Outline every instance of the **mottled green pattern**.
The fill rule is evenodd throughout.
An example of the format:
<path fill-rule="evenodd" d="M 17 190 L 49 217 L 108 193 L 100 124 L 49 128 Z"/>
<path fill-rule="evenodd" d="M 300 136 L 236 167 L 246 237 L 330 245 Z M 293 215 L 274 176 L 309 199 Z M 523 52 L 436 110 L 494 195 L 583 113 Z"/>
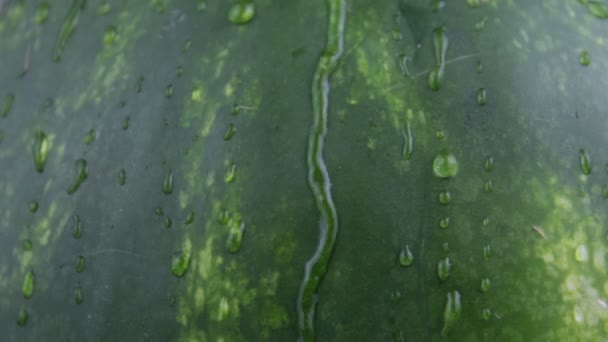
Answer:
<path fill-rule="evenodd" d="M 298 335 L 297 298 L 304 266 L 318 245 L 319 211 L 308 187 L 306 158 L 309 129 L 312 124 L 311 81 L 327 38 L 329 15 L 326 0 L 297 1 L 255 0 L 255 15 L 250 22 L 236 26 L 227 18 L 235 1 L 111 0 L 78 6 L 82 1 L 37 2 L 0 1 L 0 114 L 5 110 L 6 94 L 14 95 L 7 117 L 0 117 L 0 328 L 3 341 L 44 341 L 55 335 L 61 341 L 294 341 Z M 608 60 L 604 3 L 595 1 L 543 0 L 434 1 L 430 0 L 348 0 L 344 53 L 332 77 L 324 155 L 341 230 L 320 288 L 314 323 L 317 341 L 597 341 L 606 337 L 608 317 L 606 173 Z M 443 27 L 448 41 L 440 90 L 429 89 L 429 73 L 436 65 L 435 28 Z M 433 158 L 447 149 L 458 161 L 458 174 L 445 180 L 434 175 Z M 75 160 L 87 160 L 87 180 L 71 195 L 65 191 L 76 180 Z M 438 263 L 450 259 L 449 277 L 439 279 Z M 172 170 L 172 193 L 163 193 L 163 179 Z M 442 206 L 437 195 L 449 189 L 452 201 Z M 87 262 L 81 273 L 75 271 L 79 255 Z M 90 144 L 83 143 L 91 129 L 96 133 Z M 224 140 L 231 123 L 238 132 Z M 40 204 L 35 214 L 28 207 L 33 200 Z M 233 181 L 224 181 L 236 164 Z M 247 223 L 241 236 L 238 222 Z M 62 59 L 54 62 L 58 46 Z"/>

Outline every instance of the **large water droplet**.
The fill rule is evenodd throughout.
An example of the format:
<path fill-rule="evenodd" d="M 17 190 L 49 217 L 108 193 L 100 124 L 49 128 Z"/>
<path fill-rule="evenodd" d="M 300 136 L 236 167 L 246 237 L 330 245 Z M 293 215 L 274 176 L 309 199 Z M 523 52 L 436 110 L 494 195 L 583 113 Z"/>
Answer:
<path fill-rule="evenodd" d="M 77 285 L 74 291 L 74 300 L 76 304 L 82 304 L 83 300 L 82 295 L 82 290 L 80 285 Z"/>
<path fill-rule="evenodd" d="M 49 145 L 46 134 L 41 130 L 36 130 L 34 143 L 33 150 L 33 154 L 36 170 L 41 174 L 44 170 L 45 165 L 48 155 L 49 149 Z"/>
<path fill-rule="evenodd" d="M 23 326 L 27 323 L 28 319 L 28 311 L 24 308 L 22 308 L 19 312 L 18 316 L 17 317 L 17 321 L 16 321 L 18 326 Z"/>
<path fill-rule="evenodd" d="M 439 192 L 438 197 L 439 203 L 443 205 L 448 205 L 451 201 L 451 193 L 447 190 L 443 190 Z"/>
<path fill-rule="evenodd" d="M 399 256 L 399 261 L 400 265 L 404 267 L 408 267 L 412 265 L 413 264 L 414 258 L 413 254 L 410 249 L 409 245 L 405 245 L 401 250 Z"/>
<path fill-rule="evenodd" d="M 453 177 L 457 174 L 458 170 L 458 163 L 456 157 L 447 150 L 443 150 L 434 158 L 433 165 L 433 171 L 436 176 L 442 178 L 448 178 Z"/>
<path fill-rule="evenodd" d="M 58 62 L 61 58 L 64 49 L 67 42 L 71 36 L 75 29 L 79 19 L 80 13 L 84 8 L 87 0 L 73 0 L 72 4 L 65 18 L 55 45 L 54 52 L 54 60 Z"/>
<path fill-rule="evenodd" d="M 229 252 L 234 254 L 238 252 L 241 248 L 242 240 L 245 229 L 245 223 L 238 221 L 240 222 L 235 222 L 230 226 L 228 236 L 226 243 L 226 247 Z"/>
<path fill-rule="evenodd" d="M 83 159 L 78 159 L 75 163 L 75 175 L 72 183 L 67 190 L 68 194 L 72 194 L 77 191 L 81 184 L 86 180 L 88 176 L 87 169 L 87 162 Z"/>
<path fill-rule="evenodd" d="M 450 221 L 450 217 L 445 217 L 441 219 L 440 218 L 439 224 L 440 228 L 445 229 L 447 229 L 449 226 Z"/>
<path fill-rule="evenodd" d="M 587 50 L 583 50 L 582 52 L 581 50 L 579 57 L 579 61 L 581 65 L 586 66 L 590 65 L 591 59 L 590 54 Z"/>
<path fill-rule="evenodd" d="M 78 256 L 76 259 L 75 266 L 75 270 L 77 273 L 81 273 L 84 270 L 85 266 L 85 260 L 84 256 Z"/>
<path fill-rule="evenodd" d="M 444 312 L 444 322 L 441 334 L 444 336 L 448 336 L 449 334 L 454 328 L 461 316 L 462 309 L 461 298 L 461 294 L 456 290 L 452 292 L 448 292 Z"/>
<path fill-rule="evenodd" d="M 163 193 L 165 193 L 167 195 L 171 194 L 173 191 L 173 174 L 171 169 L 170 168 L 165 177 L 163 181 L 163 185 L 162 187 Z"/>
<path fill-rule="evenodd" d="M 591 173 L 592 169 L 591 163 L 589 155 L 586 151 L 585 149 L 580 149 L 580 159 L 581 169 L 583 173 L 583 174 L 588 175 Z"/>
<path fill-rule="evenodd" d="M 444 281 L 448 278 L 450 274 L 451 264 L 449 257 L 446 257 L 438 262 L 437 268 L 438 276 L 440 280 Z"/>
<path fill-rule="evenodd" d="M 45 22 L 48 16 L 50 6 L 49 5 L 47 1 L 43 1 L 36 6 L 35 17 L 34 16 L 36 24 L 41 24 Z"/>
<path fill-rule="evenodd" d="M 34 290 L 35 282 L 35 278 L 34 274 L 32 270 L 28 270 L 25 275 L 22 287 L 22 293 L 24 298 L 27 299 L 31 298 L 33 294 Z"/>
<path fill-rule="evenodd" d="M 228 126 L 226 131 L 224 135 L 224 140 L 228 141 L 232 139 L 232 138 L 236 132 L 236 129 L 232 123 L 231 122 Z"/>
<path fill-rule="evenodd" d="M 249 22 L 255 17 L 256 11 L 255 4 L 251 1 L 240 1 L 231 7 L 228 13 L 228 17 L 229 21 L 235 24 L 240 25 L 245 24 Z"/>
<path fill-rule="evenodd" d="M 485 105 L 486 103 L 486 92 L 485 88 L 479 88 L 477 91 L 477 103 L 481 106 Z"/>
<path fill-rule="evenodd" d="M 82 223 L 78 215 L 74 215 L 73 218 L 73 232 L 72 234 L 73 238 L 78 239 L 80 239 L 82 236 Z"/>
<path fill-rule="evenodd" d="M 171 263 L 171 273 L 177 277 L 181 277 L 185 274 L 189 267 L 190 263 L 191 255 L 190 250 L 186 249 L 179 253 L 172 256 Z"/>
<path fill-rule="evenodd" d="M 489 291 L 491 284 L 490 279 L 488 278 L 483 278 L 481 281 L 480 287 L 481 291 L 485 293 L 485 292 Z"/>

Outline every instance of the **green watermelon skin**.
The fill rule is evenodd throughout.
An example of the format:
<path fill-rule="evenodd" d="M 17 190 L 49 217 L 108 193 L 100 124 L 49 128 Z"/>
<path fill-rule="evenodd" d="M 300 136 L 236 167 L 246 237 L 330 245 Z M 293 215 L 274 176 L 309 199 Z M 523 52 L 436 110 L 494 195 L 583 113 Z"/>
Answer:
<path fill-rule="evenodd" d="M 308 182 L 307 151 L 313 116 L 311 85 L 328 36 L 328 1 L 257 0 L 252 22 L 237 26 L 227 19 L 233 1 L 107 1 L 109 12 L 101 15 L 102 2 L 52 2 L 43 23 L 36 22 L 39 2 L 0 1 L 0 114 L 12 95 L 12 103 L 0 121 L 0 333 L 5 341 L 288 341 L 298 339 L 297 299 L 306 264 L 319 244 L 319 213 Z M 330 79 L 328 129 L 323 152 L 339 222 L 337 240 L 319 289 L 313 329 L 317 341 L 601 341 L 608 334 L 608 301 L 606 205 L 608 122 L 605 117 L 608 64 L 605 20 L 598 17 L 602 7 L 591 1 L 479 1 L 450 1 L 434 12 L 432 0 L 346 0 L 345 49 Z M 447 41 L 443 79 L 437 92 L 429 87 L 428 72 L 438 64 L 433 40 L 436 27 L 443 27 Z M 446 149 L 458 159 L 458 174 L 445 180 L 432 171 L 434 157 Z M 45 132 L 47 157 L 40 173 L 34 155 L 38 131 Z M 461 312 L 446 317 L 447 295 L 461 294 Z M 172 260 L 181 255 L 190 261 L 182 277 L 172 275 Z M 79 159 L 86 160 L 86 177 L 70 195 Z M 55 61 L 68 17 L 79 17 Z M 410 267 L 400 266 L 399 253 L 407 244 L 414 258 Z M 448 278 L 440 280 L 436 267 L 447 257 L 452 262 Z M 242 242 L 235 252 L 227 246 L 243 223 Z M 31 270 L 34 276 L 32 295 L 25 299 L 24 281 Z M 439 204 L 438 194 L 447 188 L 452 196 L 449 205 Z M 411 156 L 406 159 L 408 129 L 413 137 Z M 75 215 L 81 222 L 81 237 L 75 238 Z M 483 166 L 489 155 L 495 160 L 491 172 Z M 21 310 L 27 311 L 27 323 L 17 324 Z M 581 52 L 587 51 L 591 62 L 582 66 Z M 477 101 L 480 88 L 486 89 L 483 106 Z M 443 230 L 438 223 L 448 216 L 450 226 Z M 168 173 L 172 174 L 171 192 L 165 188 Z M 486 277 L 491 283 L 484 293 L 481 283 Z M 222 225 L 224 209 L 230 219 Z"/>

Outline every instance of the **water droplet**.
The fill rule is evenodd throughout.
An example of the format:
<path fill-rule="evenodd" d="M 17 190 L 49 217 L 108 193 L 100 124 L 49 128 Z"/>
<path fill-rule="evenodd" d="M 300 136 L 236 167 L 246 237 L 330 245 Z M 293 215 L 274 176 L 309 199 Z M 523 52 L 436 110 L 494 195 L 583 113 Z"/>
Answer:
<path fill-rule="evenodd" d="M 158 216 L 160 216 L 164 215 L 164 209 L 161 207 L 157 207 L 155 210 L 155 214 Z"/>
<path fill-rule="evenodd" d="M 137 81 L 136 84 L 135 89 L 137 93 L 140 93 L 142 89 L 142 85 L 144 80 L 144 77 L 142 76 L 140 76 Z"/>
<path fill-rule="evenodd" d="M 17 325 L 19 326 L 23 326 L 27 323 L 28 319 L 28 311 L 24 308 L 22 308 L 19 313 L 17 319 Z"/>
<path fill-rule="evenodd" d="M 167 195 L 171 194 L 173 191 L 173 174 L 171 169 L 170 168 L 167 174 L 166 174 L 164 179 L 162 188 L 163 192 Z"/>
<path fill-rule="evenodd" d="M 479 60 L 476 66 L 476 72 L 478 73 L 482 73 L 484 68 L 482 62 L 480 61 Z"/>
<path fill-rule="evenodd" d="M 591 14 L 598 18 L 603 19 L 608 19 L 608 8 L 603 2 L 595 0 L 579 0 L 579 3 L 583 4 Z"/>
<path fill-rule="evenodd" d="M 172 97 L 173 93 L 173 88 L 172 84 L 168 84 L 165 89 L 164 96 L 169 99 L 170 98 Z"/>
<path fill-rule="evenodd" d="M 399 41 L 402 39 L 402 35 L 399 29 L 399 27 L 395 26 L 394 26 L 391 31 L 392 36 L 393 40 L 398 41 Z"/>
<path fill-rule="evenodd" d="M 131 117 L 127 116 L 123 119 L 122 124 L 122 128 L 123 130 L 127 130 L 129 128 L 130 118 Z"/>
<path fill-rule="evenodd" d="M 248 23 L 252 20 L 256 13 L 255 4 L 251 1 L 240 1 L 231 7 L 228 13 L 228 20 L 234 24 L 240 25 Z"/>
<path fill-rule="evenodd" d="M 484 217 L 482 221 L 483 226 L 485 226 L 489 225 L 491 221 L 490 217 Z"/>
<path fill-rule="evenodd" d="M 103 39 L 103 41 L 105 45 L 109 45 L 113 44 L 116 40 L 117 38 L 117 30 L 115 26 L 108 26 L 105 31 Z"/>
<path fill-rule="evenodd" d="M 585 149 L 580 149 L 580 161 L 581 167 L 583 174 L 588 175 L 591 173 L 592 169 L 591 163 L 589 155 L 586 151 Z"/>
<path fill-rule="evenodd" d="M 440 89 L 443 79 L 446 61 L 446 56 L 448 44 L 447 34 L 446 36 L 445 32 L 445 28 L 441 26 L 434 29 L 433 36 L 433 42 L 435 53 L 436 62 L 436 66 L 430 71 L 428 81 L 429 85 L 432 90 L 437 91 Z"/>
<path fill-rule="evenodd" d="M 403 141 L 402 156 L 404 160 L 410 160 L 411 156 L 413 152 L 414 144 L 414 136 L 413 136 L 411 123 L 408 119 L 402 124 L 401 130 L 402 130 Z"/>
<path fill-rule="evenodd" d="M 82 236 L 82 223 L 79 217 L 80 216 L 74 215 L 73 218 L 73 232 L 72 234 L 73 238 L 78 239 L 80 239 Z"/>
<path fill-rule="evenodd" d="M 47 1 L 43 1 L 36 6 L 35 15 L 35 21 L 37 24 L 41 24 L 45 22 L 48 16 L 50 6 L 49 5 Z"/>
<path fill-rule="evenodd" d="M 582 52 L 581 50 L 579 57 L 579 61 L 581 65 L 586 66 L 590 65 L 591 59 L 590 54 L 587 50 L 583 50 Z"/>
<path fill-rule="evenodd" d="M 127 177 L 126 171 L 124 169 L 120 169 L 118 173 L 118 177 L 119 185 L 121 186 L 125 185 Z"/>
<path fill-rule="evenodd" d="M 488 320 L 491 318 L 492 313 L 490 308 L 484 308 L 482 311 L 482 318 L 487 321 Z"/>
<path fill-rule="evenodd" d="M 85 7 L 86 0 L 73 0 L 72 4 L 65 18 L 63 23 L 58 37 L 54 49 L 54 60 L 58 62 L 61 58 L 64 49 L 67 42 L 71 36 L 75 29 L 79 19 L 80 13 Z"/>
<path fill-rule="evenodd" d="M 173 223 L 172 219 L 168 217 L 165 217 L 164 222 L 165 228 L 168 229 L 172 227 L 172 223 Z"/>
<path fill-rule="evenodd" d="M 183 73 L 183 68 L 180 64 L 177 68 L 176 75 L 177 73 L 177 77 L 181 77 Z"/>
<path fill-rule="evenodd" d="M 237 253 L 241 249 L 242 240 L 245 228 L 245 224 L 239 221 L 234 223 L 229 227 L 229 231 L 228 236 L 226 243 L 226 247 L 229 252 L 233 254 Z"/>
<path fill-rule="evenodd" d="M 77 285 L 74 291 L 74 300 L 76 304 L 82 304 L 83 300 L 82 295 L 82 290 L 80 285 Z"/>
<path fill-rule="evenodd" d="M 439 192 L 438 197 L 439 203 L 443 205 L 448 205 L 451 201 L 451 193 L 447 190 L 443 190 Z"/>
<path fill-rule="evenodd" d="M 188 269 L 190 265 L 191 254 L 189 249 L 186 249 L 181 252 L 172 256 L 171 261 L 171 273 L 177 277 L 181 277 L 185 274 Z"/>
<path fill-rule="evenodd" d="M 0 117 L 7 117 L 12 107 L 15 97 L 12 93 L 8 93 L 5 97 L 5 99 L 2 111 L 0 115 Z"/>
<path fill-rule="evenodd" d="M 224 136 L 224 140 L 228 141 L 231 140 L 235 133 L 236 133 L 236 129 L 232 123 L 229 124 Z"/>
<path fill-rule="evenodd" d="M 190 223 L 194 222 L 194 211 L 191 211 L 186 218 L 187 219 L 183 222 L 186 224 L 192 224 Z"/>
<path fill-rule="evenodd" d="M 602 190 L 603 196 L 604 198 L 608 199 L 608 184 L 604 185 L 603 192 Z"/>
<path fill-rule="evenodd" d="M 236 165 L 235 163 L 231 163 L 225 177 L 225 182 L 229 184 L 230 183 L 234 182 L 234 181 L 236 178 Z"/>
<path fill-rule="evenodd" d="M 92 128 L 88 133 L 86 137 L 85 138 L 85 144 L 88 145 L 92 143 L 94 141 L 95 137 L 95 132 Z"/>
<path fill-rule="evenodd" d="M 191 45 L 191 39 L 186 39 L 186 40 L 183 45 L 181 50 L 183 54 L 184 53 L 186 52 L 190 49 Z"/>
<path fill-rule="evenodd" d="M 227 224 L 230 218 L 230 215 L 228 211 L 224 209 L 222 209 L 218 214 L 218 222 L 223 225 Z"/>
<path fill-rule="evenodd" d="M 82 183 L 86 180 L 88 176 L 87 169 L 87 162 L 83 159 L 78 159 L 75 163 L 75 175 L 74 179 L 72 183 L 67 190 L 68 194 L 72 194 L 76 192 Z"/>
<path fill-rule="evenodd" d="M 78 256 L 76 259 L 75 267 L 75 271 L 78 273 L 80 273 L 84 270 L 85 266 L 85 260 L 84 256 Z"/>
<path fill-rule="evenodd" d="M 479 88 L 477 91 L 477 103 L 481 106 L 485 105 L 486 103 L 486 92 L 485 88 Z"/>
<path fill-rule="evenodd" d="M 443 250 L 445 253 L 449 252 L 449 246 L 448 242 L 443 242 L 442 246 Z"/>
<path fill-rule="evenodd" d="M 401 250 L 399 256 L 399 261 L 400 265 L 404 267 L 408 267 L 412 265 L 414 260 L 414 256 L 409 247 L 409 245 L 405 245 Z"/>
<path fill-rule="evenodd" d="M 439 224 L 440 228 L 445 229 L 447 229 L 449 226 L 450 221 L 450 217 L 443 217 L 439 222 Z"/>
<path fill-rule="evenodd" d="M 485 24 L 488 18 L 487 17 L 483 17 L 476 22 L 475 26 L 475 30 L 479 32 L 480 31 L 485 27 Z"/>
<path fill-rule="evenodd" d="M 439 130 L 437 131 L 436 132 L 436 138 L 440 140 L 445 138 L 445 132 L 443 130 Z"/>
<path fill-rule="evenodd" d="M 455 326 L 460 318 L 462 310 L 461 297 L 460 293 L 456 290 L 452 292 L 448 292 L 447 297 L 446 304 L 444 312 L 444 324 L 441 332 L 442 336 L 448 336 L 451 331 Z"/>
<path fill-rule="evenodd" d="M 484 168 L 486 172 L 490 172 L 493 171 L 494 167 L 494 160 L 492 156 L 487 156 L 484 162 Z"/>
<path fill-rule="evenodd" d="M 108 14 L 111 10 L 111 5 L 108 3 L 106 2 L 102 4 L 98 7 L 98 14 L 100 15 L 104 15 Z"/>
<path fill-rule="evenodd" d="M 396 290 L 392 291 L 391 291 L 390 295 L 390 299 L 392 303 L 398 304 L 399 303 L 401 299 L 401 295 L 400 291 Z"/>
<path fill-rule="evenodd" d="M 447 279 L 448 278 L 450 274 L 451 264 L 449 257 L 446 257 L 438 262 L 437 269 L 439 279 L 443 281 Z"/>
<path fill-rule="evenodd" d="M 489 260 L 489 259 L 491 256 L 491 246 L 489 244 L 485 244 L 487 245 L 484 245 L 483 250 L 484 259 Z"/>
<path fill-rule="evenodd" d="M 476 8 L 480 6 L 481 2 L 481 0 L 467 0 L 467 5 L 472 8 Z"/>
<path fill-rule="evenodd" d="M 585 245 L 580 245 L 576 248 L 575 253 L 575 259 L 580 262 L 584 262 L 588 261 L 589 255 L 587 248 Z"/>
<path fill-rule="evenodd" d="M 488 278 L 483 278 L 481 281 L 480 288 L 483 293 L 484 291 L 484 293 L 489 291 L 491 284 L 490 279 Z"/>
<path fill-rule="evenodd" d="M 199 12 L 203 12 L 206 8 L 206 4 L 207 0 L 198 0 L 197 5 L 197 11 Z"/>
<path fill-rule="evenodd" d="M 23 249 L 26 251 L 31 251 L 32 249 L 32 244 L 31 240 L 27 239 L 25 241 L 24 239 L 23 245 Z"/>
<path fill-rule="evenodd" d="M 43 173 L 50 146 L 45 133 L 41 130 L 37 130 L 35 134 L 35 139 L 33 149 L 33 155 L 36 169 L 39 173 Z"/>
<path fill-rule="evenodd" d="M 29 204 L 29 208 L 30 212 L 34 213 L 37 212 L 37 211 L 39 207 L 39 203 L 36 201 L 31 201 Z"/>
<path fill-rule="evenodd" d="M 491 193 L 493 190 L 493 184 L 492 180 L 486 180 L 484 183 L 484 191 L 487 193 Z"/>
<path fill-rule="evenodd" d="M 433 165 L 433 170 L 436 177 L 443 178 L 448 178 L 453 177 L 457 174 L 458 170 L 458 163 L 456 157 L 447 150 L 443 150 L 434 158 Z"/>
<path fill-rule="evenodd" d="M 24 298 L 27 299 L 31 298 L 34 292 L 35 278 L 34 274 L 32 270 L 28 270 L 25 275 L 22 287 L 22 293 Z"/>
<path fill-rule="evenodd" d="M 433 0 L 432 5 L 432 10 L 433 12 L 437 12 L 442 9 L 445 5 L 445 2 L 442 0 Z"/>

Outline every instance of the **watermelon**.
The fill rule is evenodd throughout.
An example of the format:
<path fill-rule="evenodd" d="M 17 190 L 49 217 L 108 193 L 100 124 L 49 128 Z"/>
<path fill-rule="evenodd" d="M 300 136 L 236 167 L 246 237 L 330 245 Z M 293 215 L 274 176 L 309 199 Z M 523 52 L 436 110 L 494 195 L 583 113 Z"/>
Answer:
<path fill-rule="evenodd" d="M 599 341 L 608 337 L 607 219 L 608 185 L 607 119 L 608 49 L 606 40 L 608 5 L 599 0 L 454 0 L 169 1 L 51 1 L 0 0 L 0 330 L 3 341 Z"/>

